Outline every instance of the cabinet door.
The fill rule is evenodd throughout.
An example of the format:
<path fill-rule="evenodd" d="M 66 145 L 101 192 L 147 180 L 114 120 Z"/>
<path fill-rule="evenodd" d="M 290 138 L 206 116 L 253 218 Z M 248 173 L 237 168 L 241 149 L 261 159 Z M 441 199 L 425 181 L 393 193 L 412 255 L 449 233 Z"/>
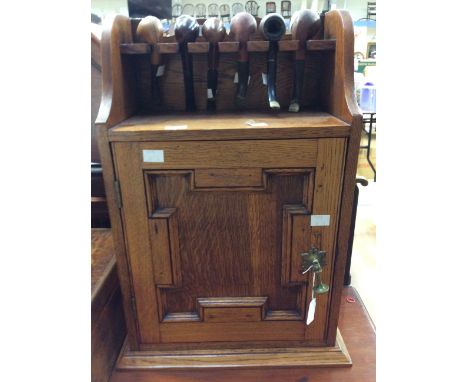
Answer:
<path fill-rule="evenodd" d="M 306 326 L 307 310 L 311 299 L 312 273 L 300 273 L 301 255 L 313 245 L 327 253 L 327 264 L 322 271 L 322 280 L 331 286 L 333 270 L 335 241 L 341 188 L 345 139 L 322 139 L 214 141 L 113 143 L 123 205 L 122 211 L 135 304 L 140 344 L 208 342 L 213 341 L 307 341 L 312 344 L 322 344 L 327 328 L 328 294 L 318 294 L 314 321 Z M 326 223 L 311 226 L 311 220 Z M 314 215 L 326 215 L 321 220 Z"/>

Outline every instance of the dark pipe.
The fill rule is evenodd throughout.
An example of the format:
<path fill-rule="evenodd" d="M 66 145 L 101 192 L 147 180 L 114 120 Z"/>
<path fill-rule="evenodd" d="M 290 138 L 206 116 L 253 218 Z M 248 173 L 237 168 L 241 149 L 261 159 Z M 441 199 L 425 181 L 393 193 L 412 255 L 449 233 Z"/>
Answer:
<path fill-rule="evenodd" d="M 161 56 L 155 46 L 159 41 L 163 34 L 163 26 L 160 20 L 154 16 L 147 16 L 141 20 L 137 27 L 136 34 L 136 38 L 137 42 L 144 42 L 150 44 L 152 48 L 150 60 L 151 64 L 151 96 L 158 106 L 161 102 L 160 88 L 158 82 L 158 76 L 157 78 L 158 69 L 162 62 Z"/>
<path fill-rule="evenodd" d="M 184 79 L 186 107 L 186 111 L 192 112 L 196 110 L 193 79 L 193 71 L 192 58 L 188 51 L 188 42 L 194 42 L 199 34 L 199 26 L 195 18 L 187 15 L 181 15 L 176 20 L 174 30 L 176 39 L 179 44 L 179 48 L 181 55 Z"/>
<path fill-rule="evenodd" d="M 238 80 L 236 98 L 236 103 L 238 107 L 244 107 L 247 92 L 249 73 L 249 67 L 247 46 L 247 42 L 250 39 L 251 35 L 255 33 L 257 29 L 257 24 L 255 18 L 250 13 L 244 12 L 238 13 L 232 18 L 230 28 L 230 34 L 235 41 L 239 42 L 238 74 Z"/>
<path fill-rule="evenodd" d="M 302 92 L 304 80 L 305 54 L 306 50 L 306 44 L 307 40 L 311 39 L 320 32 L 322 23 L 320 17 L 316 12 L 306 9 L 294 13 L 291 20 L 291 32 L 292 40 L 299 40 L 299 47 L 295 54 L 294 74 L 293 93 L 292 99 L 289 108 L 289 112 L 298 112 L 300 109 L 300 105 L 302 97 Z"/>
<path fill-rule="evenodd" d="M 286 32 L 286 28 L 284 20 L 282 16 L 276 13 L 272 13 L 263 17 L 260 23 L 259 28 L 265 39 L 270 41 L 268 55 L 267 76 L 267 85 L 268 97 L 270 108 L 277 110 L 280 109 L 280 105 L 277 99 L 276 90 L 276 66 L 278 46 L 278 42 Z"/>
<path fill-rule="evenodd" d="M 215 17 L 211 17 L 206 20 L 202 27 L 202 34 L 210 44 L 208 59 L 208 66 L 207 87 L 208 91 L 207 104 L 207 111 L 213 111 L 216 109 L 216 98 L 218 75 L 219 54 L 218 53 L 218 42 L 222 41 L 226 35 L 226 31 L 221 20 Z"/>

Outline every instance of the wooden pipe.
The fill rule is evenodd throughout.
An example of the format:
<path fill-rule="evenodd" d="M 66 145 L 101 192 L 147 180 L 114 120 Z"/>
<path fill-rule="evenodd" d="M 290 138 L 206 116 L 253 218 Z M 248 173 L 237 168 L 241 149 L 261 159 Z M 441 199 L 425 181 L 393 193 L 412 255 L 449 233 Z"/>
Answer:
<path fill-rule="evenodd" d="M 207 92 L 207 110 L 212 111 L 216 110 L 216 96 L 218 76 L 219 55 L 218 50 L 218 42 L 222 41 L 225 37 L 226 33 L 222 20 L 216 17 L 211 17 L 206 20 L 202 27 L 202 34 L 210 44 L 208 58 Z"/>
<path fill-rule="evenodd" d="M 152 99 L 156 101 L 158 104 L 162 101 L 159 93 L 158 78 L 158 70 L 162 62 L 161 56 L 157 50 L 156 46 L 163 34 L 163 26 L 160 20 L 154 16 L 147 16 L 141 20 L 137 27 L 136 34 L 136 38 L 137 42 L 142 42 L 150 44 L 152 48 L 150 60 L 151 64 L 151 93 Z"/>
<path fill-rule="evenodd" d="M 251 35 L 255 33 L 257 29 L 257 24 L 255 18 L 249 13 L 243 12 L 238 13 L 232 18 L 230 28 L 230 34 L 235 41 L 239 42 L 238 74 L 238 78 L 236 98 L 236 103 L 238 107 L 243 107 L 245 103 L 249 76 L 249 67 L 247 46 L 247 42 L 250 39 Z"/>
<path fill-rule="evenodd" d="M 286 32 L 286 28 L 284 20 L 282 16 L 276 13 L 272 13 L 263 17 L 260 23 L 259 28 L 265 39 L 270 42 L 268 54 L 267 75 L 267 87 L 268 99 L 270 107 L 275 110 L 280 110 L 280 105 L 277 99 L 276 90 L 276 66 L 278 47 L 278 42 Z"/>
<path fill-rule="evenodd" d="M 193 71 L 192 58 L 188 51 L 188 42 L 194 42 L 199 34 L 199 25 L 194 17 L 186 15 L 181 15 L 176 20 L 174 30 L 176 40 L 179 44 L 179 48 L 181 55 L 183 71 L 185 91 L 186 111 L 192 112 L 196 110 L 193 79 Z"/>
<path fill-rule="evenodd" d="M 291 20 L 291 35 L 293 40 L 299 40 L 299 47 L 295 54 L 294 73 L 293 94 L 289 109 L 290 112 L 298 112 L 300 109 L 300 104 L 302 97 L 302 92 L 304 80 L 305 55 L 306 49 L 306 44 L 307 40 L 311 39 L 320 32 L 322 23 L 319 15 L 314 11 L 307 9 L 303 9 L 294 13 Z"/>

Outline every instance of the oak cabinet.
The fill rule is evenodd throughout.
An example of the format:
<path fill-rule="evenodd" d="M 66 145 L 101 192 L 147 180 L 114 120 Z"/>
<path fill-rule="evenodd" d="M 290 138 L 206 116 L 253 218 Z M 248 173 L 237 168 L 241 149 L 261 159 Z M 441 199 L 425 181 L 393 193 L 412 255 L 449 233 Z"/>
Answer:
<path fill-rule="evenodd" d="M 139 103 L 145 90 L 134 83 L 142 69 L 142 56 L 150 50 L 133 43 L 134 21 L 122 16 L 115 17 L 102 36 L 103 97 L 96 124 L 127 328 L 127 338 L 117 362 L 113 381 L 152 380 L 150 371 L 172 369 L 283 366 L 350 366 L 351 360 L 338 330 L 338 317 L 345 266 L 362 118 L 352 93 L 353 45 L 352 19 L 346 11 L 331 11 L 325 15 L 324 44 L 310 45 L 325 48 L 325 52 L 312 52 L 306 68 L 308 102 L 321 105 L 317 110 L 307 108 L 296 114 L 285 111 L 273 114 L 262 109 L 262 101 L 256 100 L 256 110 L 232 111 L 226 98 L 218 103 L 218 113 L 179 113 L 183 82 L 173 69 L 178 63 L 170 41 L 161 52 L 166 52 L 167 78 L 162 80 L 162 91 L 172 103 L 157 112 L 139 113 Z M 226 78 L 237 63 L 226 55 L 225 60 L 221 57 L 220 78 Z M 252 76 L 261 69 L 262 55 L 256 55 L 251 62 Z M 232 84 L 220 80 L 218 94 L 232 90 Z M 278 83 L 286 84 L 291 72 L 285 71 L 278 73 Z M 284 54 L 279 56 L 279 66 L 290 67 L 290 57 Z M 252 82 L 252 97 L 265 91 Z M 203 62 L 200 55 L 193 63 L 199 70 Z M 279 88 L 280 99 L 287 91 Z"/>

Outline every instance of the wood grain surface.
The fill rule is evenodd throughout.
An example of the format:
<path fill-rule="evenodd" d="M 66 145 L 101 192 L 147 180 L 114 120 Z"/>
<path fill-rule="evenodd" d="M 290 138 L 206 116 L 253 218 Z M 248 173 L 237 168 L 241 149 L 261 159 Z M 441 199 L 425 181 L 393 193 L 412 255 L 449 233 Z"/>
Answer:
<path fill-rule="evenodd" d="M 115 267 L 115 255 L 112 236 L 110 229 L 91 229 L 91 236 L 92 247 L 91 258 L 91 294 L 94 295 L 99 288 L 100 284 L 105 280 L 111 269 Z"/>
<path fill-rule="evenodd" d="M 132 306 L 131 276 L 126 255 L 126 247 L 119 205 L 119 197 L 115 188 L 115 172 L 113 159 L 107 133 L 109 128 L 133 115 L 137 109 L 137 102 L 135 93 L 134 72 L 134 67 L 130 65 L 130 60 L 120 55 L 120 45 L 124 43 L 132 43 L 136 27 L 132 29 L 132 24 L 129 18 L 121 15 L 105 18 L 101 42 L 102 88 L 101 102 L 96 122 L 98 144 L 104 179 L 105 191 L 115 248 L 118 273 L 120 282 L 127 330 L 127 336 L 130 346 L 137 347 L 137 331 Z"/>
<path fill-rule="evenodd" d="M 136 103 L 133 84 L 130 80 L 133 74 L 128 60 L 120 57 L 120 44 L 133 42 L 132 37 L 131 24 L 128 18 L 124 16 L 117 16 L 106 19 L 101 41 L 102 85 L 102 94 L 100 107 L 96 122 L 98 144 L 103 173 L 105 191 L 115 249 L 117 266 L 123 301 L 123 307 L 127 328 L 127 337 L 129 345 L 137 347 L 136 328 L 132 308 L 132 301 L 130 283 L 130 273 L 125 251 L 125 244 L 117 193 L 114 187 L 115 183 L 115 174 L 113 160 L 107 133 L 110 127 L 130 117 L 136 110 Z"/>
<path fill-rule="evenodd" d="M 362 123 L 362 117 L 354 95 L 354 68 L 353 63 L 354 41 L 353 22 L 349 12 L 336 10 L 328 12 L 325 16 L 325 39 L 336 39 L 336 49 L 333 55 L 329 54 L 327 64 L 331 64 L 335 68 L 324 74 L 327 79 L 324 84 L 322 95 L 329 98 L 325 102 L 327 111 L 352 125 L 351 134 L 347 141 L 347 147 L 345 161 L 344 173 L 337 240 L 337 255 L 335 259 L 333 289 L 330 296 L 330 320 L 328 328 L 327 341 L 332 344 L 336 335 L 339 314 L 342 282 L 344 277 L 350 232 L 356 173 Z"/>
<path fill-rule="evenodd" d="M 278 368 L 269 367 L 263 363 L 261 368 L 210 370 L 196 370 L 184 371 L 180 370 L 124 371 L 114 370 L 111 382 L 154 382 L 158 381 L 167 382 L 217 382 L 221 380 L 227 382 L 256 382 L 260 381 L 279 382 L 376 382 L 376 363 L 375 350 L 376 340 L 375 329 L 356 291 L 352 287 L 348 287 L 343 290 L 340 300 L 341 310 L 339 323 L 341 336 L 346 343 L 347 350 L 352 359 L 353 365 L 349 368 L 323 367 L 307 367 L 301 366 Z M 356 303 L 350 303 L 346 301 L 347 296 L 355 299 Z M 296 362 L 301 363 L 297 356 L 293 356 Z M 237 351 L 229 350 L 230 355 Z M 281 357 L 279 351 L 276 357 Z"/>
<path fill-rule="evenodd" d="M 134 55 L 139 54 L 141 55 L 150 53 L 152 49 L 151 45 L 144 43 L 124 43 L 120 46 L 122 54 Z M 306 50 L 334 50 L 336 42 L 335 40 L 308 40 L 306 43 Z M 218 43 L 219 51 L 222 53 L 235 53 L 239 51 L 239 42 L 235 41 L 223 41 Z M 190 53 L 207 53 L 209 49 L 209 43 L 205 41 L 196 41 L 188 44 L 188 49 Z M 269 41 L 249 41 L 247 45 L 249 52 L 264 52 L 268 51 L 269 45 Z M 299 48 L 299 40 L 292 40 L 284 39 L 279 41 L 279 51 L 297 51 Z M 154 49 L 163 54 L 170 54 L 178 52 L 178 47 L 176 43 L 166 43 L 157 43 Z"/>
<path fill-rule="evenodd" d="M 128 141 L 183 140 L 248 139 L 310 138 L 327 137 L 345 137 L 350 135 L 350 125 L 343 121 L 323 112 L 301 112 L 300 114 L 282 113 L 273 114 L 269 113 L 249 112 L 241 114 L 228 112 L 211 115 L 201 113 L 193 114 L 182 113 L 174 114 L 165 114 L 150 116 L 135 116 L 130 118 L 110 129 L 109 136 L 111 141 Z"/>
<path fill-rule="evenodd" d="M 340 334 L 338 334 L 336 347 L 326 347 L 306 348 L 302 347 L 267 349 L 263 348 L 218 350 L 219 351 L 187 351 L 181 350 L 168 353 L 162 352 L 146 352 L 135 355 L 128 352 L 124 349 L 116 365 L 117 372 L 125 372 L 139 370 L 151 371 L 169 369 L 208 369 L 213 368 L 220 369 L 299 366 L 319 366 L 350 367 L 352 362 Z"/>
<path fill-rule="evenodd" d="M 165 169 L 169 170 L 193 168 L 199 169 L 238 168 L 276 168 L 279 163 L 283 167 L 315 167 L 317 155 L 317 140 L 311 139 L 298 139 L 296 140 L 249 140 L 227 141 L 202 141 L 180 142 L 145 142 L 132 144 L 136 149 L 142 169 Z M 164 150 L 164 162 L 155 162 L 143 161 L 142 150 Z M 129 145 L 119 142 L 114 144 L 116 150 Z"/>
<path fill-rule="evenodd" d="M 96 120 L 96 124 L 106 124 L 110 126 L 122 121 L 130 115 L 136 110 L 137 105 L 134 92 L 135 87 L 135 83 L 131 80 L 134 75 L 134 68 L 129 57 L 121 56 L 120 51 L 120 44 L 133 42 L 130 21 L 127 17 L 120 15 L 112 17 L 105 18 L 101 41 L 102 90 L 102 94 L 100 107 Z"/>
<path fill-rule="evenodd" d="M 315 322 L 307 327 L 304 321 L 312 283 L 311 275 L 296 277 L 300 270 L 299 254 L 309 249 L 311 241 L 302 238 L 311 237 L 310 214 L 330 214 L 331 226 L 321 228 L 321 244 L 327 252 L 332 265 L 334 257 L 334 241 L 342 175 L 344 139 L 331 138 L 315 140 L 281 140 L 117 143 L 113 145 L 121 185 L 126 237 L 128 245 L 141 343 L 157 347 L 158 343 L 180 343 L 240 341 L 307 341 L 316 346 L 323 343 L 328 321 L 328 296 L 319 296 Z M 197 313 L 197 301 L 206 298 L 251 298 L 268 295 L 266 313 L 256 313 L 238 306 L 226 306 L 212 314 L 214 319 L 204 321 L 205 314 Z M 142 157 L 142 150 L 164 150 L 164 162 L 146 163 Z M 324 282 L 331 283 L 333 273 L 331 265 L 323 271 Z M 302 217 L 285 224 L 296 208 Z M 261 186 L 258 178 L 250 181 L 248 174 L 261 174 Z M 230 169 L 239 175 L 225 182 Z M 194 181 L 202 169 L 201 187 Z M 262 318 L 246 324 L 246 316 Z M 209 181 L 202 181 L 207 174 L 211 174 Z"/>
<path fill-rule="evenodd" d="M 203 113 L 175 115 L 184 109 L 182 71 L 179 55 L 166 53 L 165 74 L 161 77 L 162 106 L 152 105 L 148 98 L 149 54 L 121 54 L 121 44 L 133 44 L 134 27 L 128 18 L 117 15 L 102 34 L 103 94 L 97 126 L 101 154 L 127 322 L 129 350 L 201 349 L 211 342 L 220 349 L 230 341 L 244 348 L 259 343 L 269 346 L 309 344 L 334 346 L 335 342 L 349 227 L 360 130 L 362 119 L 354 99 L 352 73 L 353 28 L 349 12 L 331 11 L 325 15 L 324 39 L 335 41 L 334 49 L 327 43 L 316 44 L 307 51 L 304 100 L 305 111 L 298 114 L 279 113 L 275 115 L 262 113 L 268 106 L 261 74 L 266 72 L 266 52 L 250 52 L 251 80 L 246 103 L 250 111 L 243 115 L 233 112 L 235 87 L 233 81 L 237 65 L 236 52 L 220 54 L 217 102 L 219 114 L 210 116 Z M 316 319 L 310 327 L 303 325 L 307 303 L 311 298 L 311 278 L 291 277 L 299 264 L 292 253 L 312 243 L 327 250 L 329 264 L 323 269 L 324 282 L 331 284 L 329 294 L 318 299 Z M 215 322 L 203 322 L 196 303 L 199 298 L 245 298 L 267 296 L 261 321 L 244 321 L 256 316 L 254 312 L 226 306 L 212 312 Z M 278 53 L 279 62 L 277 83 L 280 102 L 287 106 L 291 94 L 293 52 L 288 49 Z M 206 105 L 206 82 L 207 62 L 204 54 L 193 54 L 197 108 L 202 111 Z M 308 212 L 329 215 L 331 224 L 327 227 L 307 227 Z M 164 150 L 164 162 L 143 162 L 141 150 Z M 120 183 L 122 208 L 114 184 Z M 149 229 L 159 232 L 150 242 Z M 252 45 L 262 45 L 257 34 Z M 290 241 L 285 250 L 282 241 L 285 237 Z M 163 268 L 164 278 L 154 277 Z M 136 115 L 140 112 L 151 113 L 148 117 Z M 249 262 L 241 253 L 251 253 Z M 260 169 L 262 173 L 261 184 L 257 174 Z M 291 41 L 282 45 L 292 47 Z"/>
<path fill-rule="evenodd" d="M 113 366 L 123 343 L 126 333 L 121 294 L 117 275 L 112 238 L 110 229 L 91 229 L 91 236 L 92 249 L 91 254 L 91 289 L 92 293 L 91 304 L 91 382 L 107 382 L 112 372 Z"/>

